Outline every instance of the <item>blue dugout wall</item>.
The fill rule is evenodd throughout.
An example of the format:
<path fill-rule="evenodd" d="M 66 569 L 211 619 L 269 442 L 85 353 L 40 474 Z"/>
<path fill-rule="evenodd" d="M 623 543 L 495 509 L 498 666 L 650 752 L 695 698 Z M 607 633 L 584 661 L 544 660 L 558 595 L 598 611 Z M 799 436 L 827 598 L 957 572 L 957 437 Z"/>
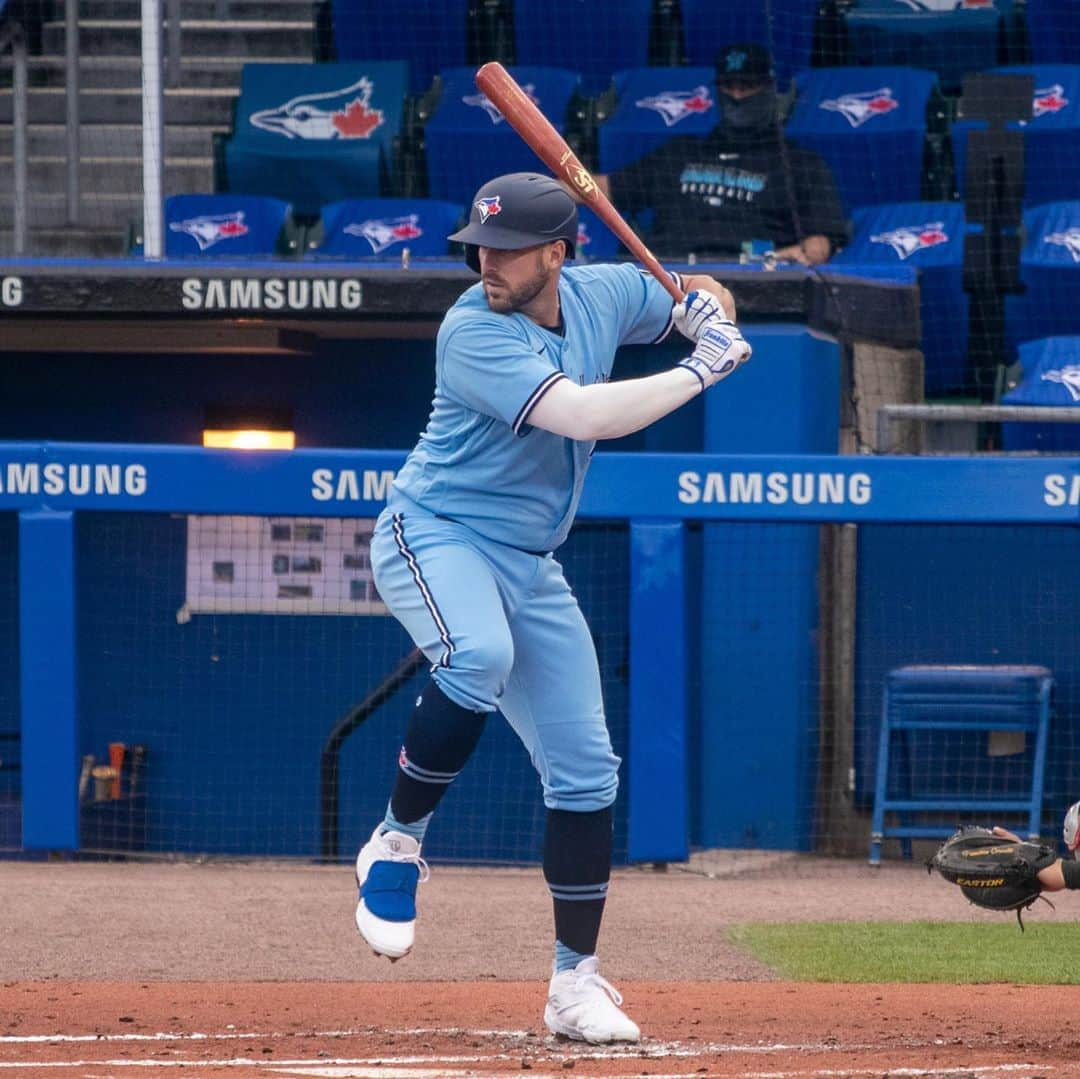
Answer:
<path fill-rule="evenodd" d="M 318 749 L 330 721 L 359 693 L 301 682 L 285 697 L 250 698 L 265 670 L 208 620 L 183 643 L 201 662 L 189 668 L 178 650 L 183 628 L 175 625 L 175 574 L 163 568 L 182 554 L 176 513 L 373 515 L 381 502 L 353 495 L 342 474 L 396 469 L 401 454 L 321 451 L 252 455 L 185 448 L 8 444 L 0 448 L 0 517 L 19 520 L 23 845 L 71 850 L 78 843 L 79 815 L 73 785 L 83 738 L 138 737 L 138 714 L 146 709 L 172 708 L 164 723 L 183 734 L 184 756 L 156 762 L 155 789 L 197 817 L 209 802 L 225 810 L 245 797 L 244 757 L 255 738 L 273 738 L 284 763 L 282 808 L 269 810 L 255 833 L 223 833 L 221 849 L 237 852 L 308 853 Z M 630 521 L 625 537 L 605 544 L 607 589 L 625 595 L 630 657 L 624 703 L 608 701 L 627 718 L 616 738 L 627 758 L 624 832 L 626 858 L 680 858 L 710 819 L 738 818 L 744 841 L 799 849 L 812 805 L 814 723 L 763 696 L 726 717 L 729 777 L 713 773 L 722 755 L 697 754 L 688 701 L 698 662 L 730 687 L 762 687 L 762 669 L 747 666 L 739 633 L 760 633 L 759 664 L 772 648 L 774 671 L 787 670 L 785 638 L 750 612 L 746 625 L 733 624 L 725 647 L 710 652 L 696 624 L 716 615 L 685 570 L 686 532 L 737 521 L 737 528 L 854 521 L 867 526 L 908 522 L 916 528 L 949 521 L 969 526 L 1004 522 L 1053 525 L 1073 553 L 1080 510 L 1080 463 L 1075 459 L 936 459 L 628 454 L 597 454 L 582 510 L 583 521 Z M 390 619 L 333 619 L 333 633 L 312 636 L 308 619 L 249 616 L 278 647 L 303 659 L 303 648 L 336 648 L 344 654 L 378 647 L 396 656 L 405 642 L 377 644 L 368 633 L 399 633 Z M 106 642 L 94 611 L 112 607 L 133 566 L 142 575 L 143 604 L 172 616 L 113 622 Z M 493 740 L 498 789 L 532 781 L 520 752 Z M 228 788 L 209 799 L 199 779 L 210 759 L 229 760 Z M 197 673 L 179 687 L 175 708 L 161 693 L 161 669 L 177 665 Z M 229 727 L 242 700 L 274 728 Z M 762 573 L 785 548 L 744 543 Z M 365 744 L 364 753 L 386 749 L 387 780 L 392 771 L 395 731 L 389 725 L 382 745 Z M 377 793 L 346 790 L 343 804 L 354 810 L 364 797 L 385 798 L 386 783 L 374 782 Z M 135 653 L 148 647 L 161 664 L 141 669 Z M 328 721 L 317 730 L 298 720 L 316 712 Z M 138 534 L 123 522 L 130 517 L 150 524 Z M 308 777 L 292 788 L 285 782 L 293 771 Z M 239 633 L 246 616 L 231 616 L 230 630 Z M 347 786 L 355 758 L 342 761 Z M 681 818 L 691 822 L 685 833 L 672 826 Z M 140 560 L 135 541 L 154 557 Z M 184 832 L 169 838 L 183 849 Z"/>

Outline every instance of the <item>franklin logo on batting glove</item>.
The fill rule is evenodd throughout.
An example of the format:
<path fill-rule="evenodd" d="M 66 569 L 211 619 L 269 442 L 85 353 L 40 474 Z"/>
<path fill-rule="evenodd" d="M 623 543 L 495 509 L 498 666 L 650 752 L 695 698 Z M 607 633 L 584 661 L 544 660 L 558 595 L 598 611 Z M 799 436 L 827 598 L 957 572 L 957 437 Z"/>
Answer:
<path fill-rule="evenodd" d="M 750 358 L 752 351 L 736 326 L 729 321 L 716 319 L 703 328 L 694 351 L 676 366 L 688 368 L 699 380 L 704 389 L 727 377 L 740 365 Z"/>

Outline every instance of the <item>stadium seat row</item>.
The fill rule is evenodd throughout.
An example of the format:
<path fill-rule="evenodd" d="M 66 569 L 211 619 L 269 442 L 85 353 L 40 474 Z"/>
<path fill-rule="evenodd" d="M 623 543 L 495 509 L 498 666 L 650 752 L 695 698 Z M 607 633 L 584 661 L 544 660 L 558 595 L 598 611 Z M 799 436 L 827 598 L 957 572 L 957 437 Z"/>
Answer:
<path fill-rule="evenodd" d="M 463 206 L 439 200 L 395 198 L 350 199 L 324 205 L 318 218 L 310 224 L 299 224 L 288 201 L 261 195 L 200 193 L 171 196 L 164 201 L 165 257 L 179 259 L 245 260 L 296 257 L 325 260 L 393 260 L 400 264 L 407 249 L 409 258 L 446 258 L 453 249 L 447 237 L 462 224 L 466 215 Z M 590 210 L 582 208 L 578 231 L 578 256 L 590 259 L 612 259 L 618 252 L 618 240 Z M 141 240 L 133 232 L 130 254 L 142 254 Z"/>
<path fill-rule="evenodd" d="M 301 215 L 315 215 L 323 205 L 349 197 L 389 195 L 401 191 L 393 180 L 407 135 L 403 101 L 409 76 L 404 62 L 245 65 L 233 134 L 224 146 L 224 188 L 283 198 Z M 792 140 L 821 154 L 833 170 L 846 214 L 863 206 L 923 197 L 931 122 L 940 126 L 940 89 L 934 73 L 905 67 L 811 68 L 795 77 L 796 96 L 785 130 Z M 537 168 L 537 159 L 473 82 L 474 69 L 460 67 L 441 71 L 441 95 L 420 132 L 428 196 L 464 205 L 492 174 Z M 716 96 L 710 67 L 643 67 L 617 73 L 613 85 L 614 105 L 595 129 L 597 170 L 608 174 L 628 164 L 675 135 L 707 133 L 717 122 Z M 1031 120 L 1009 125 L 1023 132 L 1026 149 L 1025 204 L 1029 206 L 1075 196 L 1080 186 L 1080 64 L 1000 68 L 995 72 L 1029 74 L 1034 84 Z M 582 88 L 579 74 L 559 67 L 513 67 L 511 72 L 556 128 L 564 133 L 579 110 Z M 967 140 L 983 121 L 958 119 L 944 129 L 951 137 L 956 192 L 963 196 Z M 949 198 L 952 189 L 933 192 Z"/>
<path fill-rule="evenodd" d="M 518 65 L 562 67 L 580 71 L 586 93 L 602 92 L 616 71 L 647 65 L 652 57 L 675 51 L 672 61 L 709 66 L 720 48 L 736 42 L 757 42 L 770 48 L 782 84 L 815 61 L 815 34 L 820 38 L 829 12 L 833 12 L 835 47 L 825 50 L 826 61 L 871 66 L 914 66 L 934 71 L 947 91 L 958 90 L 964 73 L 1029 59 L 1037 63 L 1080 63 L 1080 36 L 1074 30 L 1075 0 L 1027 0 L 1026 5 L 1009 0 L 852 0 L 842 5 L 821 5 L 818 0 L 773 0 L 769 3 L 718 3 L 714 0 L 681 0 L 678 4 L 639 0 L 585 6 L 578 0 L 504 0 L 478 6 L 465 0 L 397 0 L 392 19 L 377 0 L 330 0 L 334 50 L 338 60 L 405 60 L 411 65 L 411 92 L 423 93 L 439 71 L 469 63 L 470 37 L 477 38 L 476 18 L 481 15 L 507 24 L 505 48 Z M 678 12 L 676 49 L 660 47 L 656 39 L 673 24 L 673 12 Z"/>

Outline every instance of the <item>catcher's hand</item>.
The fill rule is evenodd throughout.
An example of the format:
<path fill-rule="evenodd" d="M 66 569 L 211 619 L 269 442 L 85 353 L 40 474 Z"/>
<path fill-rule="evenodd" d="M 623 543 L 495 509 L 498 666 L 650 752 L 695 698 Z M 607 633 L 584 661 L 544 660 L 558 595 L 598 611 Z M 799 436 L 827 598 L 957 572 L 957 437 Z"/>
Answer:
<path fill-rule="evenodd" d="M 966 827 L 960 829 L 944 843 L 927 863 L 928 873 L 936 869 L 944 879 L 958 885 L 965 896 L 974 904 L 990 910 L 1016 910 L 1018 922 L 1023 930 L 1021 911 L 1031 906 L 1039 896 L 1043 888 L 1036 874 L 1056 860 L 1056 854 L 1049 846 L 1003 837 L 986 828 Z"/>

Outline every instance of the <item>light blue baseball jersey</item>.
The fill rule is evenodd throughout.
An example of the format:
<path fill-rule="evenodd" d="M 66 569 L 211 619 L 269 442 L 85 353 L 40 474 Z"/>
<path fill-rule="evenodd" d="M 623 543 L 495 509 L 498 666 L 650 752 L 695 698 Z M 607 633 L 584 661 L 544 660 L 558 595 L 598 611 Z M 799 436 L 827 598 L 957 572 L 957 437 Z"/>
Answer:
<path fill-rule="evenodd" d="M 528 416 L 549 389 L 565 377 L 583 386 L 608 381 L 617 347 L 661 341 L 671 329 L 672 298 L 654 279 L 630 264 L 563 267 L 558 285 L 564 334 L 544 329 L 522 314 L 503 315 L 490 311 L 481 284 L 469 288 L 450 309 L 439 330 L 436 348 L 436 385 L 432 409 L 426 429 L 395 480 L 394 488 L 430 512 L 450 518 L 493 540 L 527 551 L 552 551 L 565 540 L 575 516 L 594 442 L 575 441 L 529 425 Z"/>

